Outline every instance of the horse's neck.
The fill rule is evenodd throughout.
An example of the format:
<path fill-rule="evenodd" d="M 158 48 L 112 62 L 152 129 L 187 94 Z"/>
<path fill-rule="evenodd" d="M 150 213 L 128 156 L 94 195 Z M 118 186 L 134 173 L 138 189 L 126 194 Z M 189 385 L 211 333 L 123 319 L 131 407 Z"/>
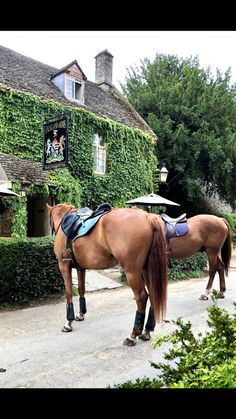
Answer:
<path fill-rule="evenodd" d="M 68 213 L 69 209 L 70 208 L 61 207 L 63 208 L 58 208 L 57 211 L 56 216 L 55 214 L 53 219 L 54 223 L 54 226 L 56 234 L 57 234 L 58 231 L 61 224 L 62 220 L 66 213 Z"/>
<path fill-rule="evenodd" d="M 54 252 L 56 256 L 56 257 L 60 259 L 64 250 L 67 246 L 67 239 L 66 235 L 65 235 L 60 227 L 56 235 L 54 243 Z"/>

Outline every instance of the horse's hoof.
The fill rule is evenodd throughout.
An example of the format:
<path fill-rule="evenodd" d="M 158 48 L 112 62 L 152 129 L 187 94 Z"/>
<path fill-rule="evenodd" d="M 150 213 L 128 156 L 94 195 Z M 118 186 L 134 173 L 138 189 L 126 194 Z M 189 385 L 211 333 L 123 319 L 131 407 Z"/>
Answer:
<path fill-rule="evenodd" d="M 134 346 L 136 344 L 136 340 L 134 339 L 128 338 L 127 337 L 123 343 L 125 346 Z"/>
<path fill-rule="evenodd" d="M 62 326 L 64 327 L 60 330 L 63 332 L 71 332 L 72 331 L 72 327 L 68 326 Z"/>
<path fill-rule="evenodd" d="M 199 299 L 200 300 L 206 300 L 204 301 L 208 300 L 208 297 L 205 295 L 201 295 Z"/>
<path fill-rule="evenodd" d="M 82 314 L 78 314 L 80 315 L 76 315 L 75 320 L 78 321 L 83 321 L 84 319 L 84 315 Z"/>
<path fill-rule="evenodd" d="M 146 341 L 150 340 L 151 337 L 150 332 L 147 331 L 142 334 L 138 336 L 138 338 L 144 341 Z"/>
<path fill-rule="evenodd" d="M 219 293 L 218 294 L 216 298 L 219 299 L 224 299 L 225 297 L 223 294 Z"/>

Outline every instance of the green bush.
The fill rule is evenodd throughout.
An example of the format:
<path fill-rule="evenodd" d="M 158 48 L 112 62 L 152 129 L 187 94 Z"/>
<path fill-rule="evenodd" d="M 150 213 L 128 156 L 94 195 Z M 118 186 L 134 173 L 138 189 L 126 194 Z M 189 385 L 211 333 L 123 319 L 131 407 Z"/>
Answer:
<path fill-rule="evenodd" d="M 176 280 L 185 279 L 202 276 L 203 272 L 203 271 L 207 266 L 207 256 L 206 252 L 198 252 L 198 253 L 191 257 L 185 259 L 177 260 L 173 260 L 169 259 L 168 262 L 168 267 L 169 279 Z"/>
<path fill-rule="evenodd" d="M 207 254 L 204 252 L 200 252 L 195 255 L 189 258 L 184 259 L 180 260 L 168 260 L 168 271 L 169 279 L 174 280 L 182 280 L 191 278 L 196 277 L 194 278 L 203 276 L 203 271 L 207 266 Z M 121 282 L 127 283 L 126 274 L 121 270 Z"/>
<path fill-rule="evenodd" d="M 5 303 L 9 304 L 13 303 L 22 304 L 28 303 L 33 300 L 46 297 L 57 293 L 61 293 L 64 289 L 64 282 L 58 267 L 58 264 L 53 252 L 53 237 L 44 237 L 40 238 L 19 239 L 5 238 L 0 238 L 0 305 Z"/>
<path fill-rule="evenodd" d="M 115 387 L 124 388 L 220 388 L 236 388 L 236 313 L 231 315 L 224 309 L 218 307 L 214 302 L 213 306 L 208 308 L 208 318 L 207 322 L 209 329 L 204 336 L 200 333 L 195 338 L 190 321 L 184 322 L 180 317 L 175 321 L 167 321 L 178 327 L 171 333 L 163 335 L 157 338 L 154 343 L 155 348 L 167 343 L 170 345 L 169 351 L 164 353 L 163 357 L 165 361 L 157 363 L 150 363 L 154 368 L 158 369 L 158 374 L 157 378 L 150 380 L 149 378 L 139 379 L 134 382 L 130 381 L 118 385 Z M 215 301 L 216 291 L 214 290 L 212 299 Z M 233 307 L 236 308 L 236 302 Z"/>

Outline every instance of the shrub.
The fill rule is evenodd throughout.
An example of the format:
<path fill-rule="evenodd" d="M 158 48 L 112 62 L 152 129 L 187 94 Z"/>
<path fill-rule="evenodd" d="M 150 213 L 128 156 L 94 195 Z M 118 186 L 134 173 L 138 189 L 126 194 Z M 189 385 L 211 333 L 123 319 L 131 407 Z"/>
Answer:
<path fill-rule="evenodd" d="M 156 338 L 153 345 L 156 348 L 167 342 L 170 346 L 169 351 L 164 353 L 163 357 L 166 362 L 150 363 L 154 368 L 158 369 L 158 377 L 152 380 L 145 378 L 141 380 L 139 379 L 134 382 L 130 381 L 118 385 L 115 387 L 124 388 L 135 388 L 139 387 L 146 388 L 236 388 L 236 313 L 231 315 L 224 309 L 218 307 L 214 302 L 214 306 L 208 308 L 208 318 L 207 322 L 209 329 L 204 336 L 200 333 L 195 338 L 190 321 L 184 322 L 180 317 L 175 321 L 167 321 L 178 327 L 171 333 Z M 213 301 L 215 301 L 216 290 L 213 293 Z M 236 302 L 233 307 L 236 308 Z"/>
<path fill-rule="evenodd" d="M 169 279 L 176 280 L 185 279 L 202 276 L 203 272 L 207 265 L 207 256 L 206 252 L 198 252 L 198 253 L 188 258 L 179 260 L 173 260 L 169 259 L 168 261 L 168 265 Z"/>
<path fill-rule="evenodd" d="M 200 252 L 195 255 L 189 258 L 184 259 L 180 260 L 168 260 L 168 271 L 169 279 L 174 280 L 182 280 L 190 278 L 203 276 L 203 271 L 207 266 L 207 254 L 204 252 Z M 121 282 L 127 283 L 126 274 L 121 270 Z"/>
<path fill-rule="evenodd" d="M 23 304 L 28 303 L 34 299 L 41 298 L 64 291 L 64 282 L 58 267 L 58 264 L 53 252 L 53 237 L 44 237 L 40 238 L 17 239 L 7 238 L 0 238 L 0 304 L 7 303 L 12 303 Z"/>

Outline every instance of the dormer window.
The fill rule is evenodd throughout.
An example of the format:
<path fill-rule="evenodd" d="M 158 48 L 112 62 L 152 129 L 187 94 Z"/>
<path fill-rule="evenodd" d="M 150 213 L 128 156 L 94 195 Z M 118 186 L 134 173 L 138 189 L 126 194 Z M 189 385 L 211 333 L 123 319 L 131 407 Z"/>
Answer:
<path fill-rule="evenodd" d="M 65 95 L 69 98 L 80 100 L 81 98 L 81 83 L 72 76 L 66 74 L 66 78 L 65 83 L 66 84 L 65 89 Z"/>
<path fill-rule="evenodd" d="M 84 93 L 85 83 L 86 77 L 81 69 L 78 64 L 76 60 L 71 63 L 57 72 L 51 75 L 50 79 L 57 87 L 68 99 L 73 101 L 77 101 L 82 104 L 84 103 Z"/>

